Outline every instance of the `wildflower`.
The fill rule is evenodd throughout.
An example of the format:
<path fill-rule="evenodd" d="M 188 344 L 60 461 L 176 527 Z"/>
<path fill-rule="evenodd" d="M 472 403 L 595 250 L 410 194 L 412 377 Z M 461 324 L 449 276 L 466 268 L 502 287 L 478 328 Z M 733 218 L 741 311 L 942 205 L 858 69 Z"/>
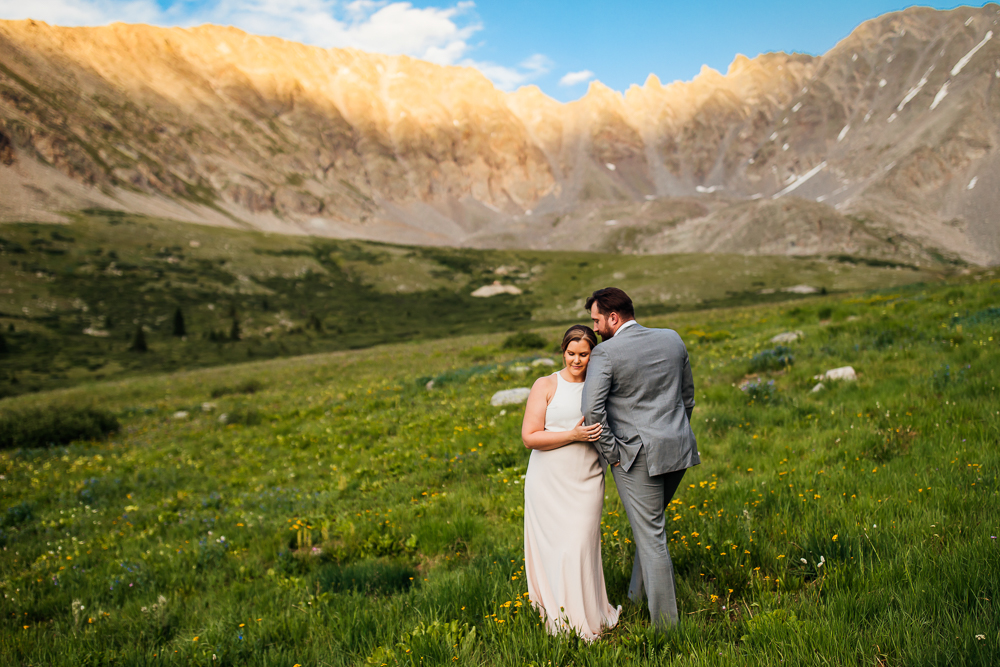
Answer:
<path fill-rule="evenodd" d="M 838 537 L 838 534 L 836 534 L 832 537 L 832 541 L 837 541 Z"/>
<path fill-rule="evenodd" d="M 985 639 L 985 635 L 981 634 L 977 634 L 975 637 L 976 639 L 981 641 Z"/>
<path fill-rule="evenodd" d="M 803 564 L 807 564 L 809 562 L 804 558 L 800 558 L 800 560 Z"/>

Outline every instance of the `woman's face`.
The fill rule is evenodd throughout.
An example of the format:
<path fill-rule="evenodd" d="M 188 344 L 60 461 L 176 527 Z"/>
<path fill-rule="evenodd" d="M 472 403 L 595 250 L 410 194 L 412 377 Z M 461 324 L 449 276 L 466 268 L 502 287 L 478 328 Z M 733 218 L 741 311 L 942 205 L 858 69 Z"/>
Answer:
<path fill-rule="evenodd" d="M 570 342 L 563 354 L 565 365 L 573 375 L 578 375 L 585 372 L 590 359 L 591 347 L 587 341 L 582 339 Z"/>

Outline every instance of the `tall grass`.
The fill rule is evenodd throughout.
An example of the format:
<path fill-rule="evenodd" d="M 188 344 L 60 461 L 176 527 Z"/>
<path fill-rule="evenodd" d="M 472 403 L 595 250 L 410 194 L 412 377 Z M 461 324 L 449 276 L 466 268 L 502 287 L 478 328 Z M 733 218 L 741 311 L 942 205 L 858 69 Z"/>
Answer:
<path fill-rule="evenodd" d="M 603 559 L 611 602 L 625 606 L 621 623 L 593 645 L 569 636 L 550 637 L 526 603 L 522 556 L 523 479 L 528 454 L 519 441 L 520 410 L 491 408 L 488 400 L 495 390 L 526 385 L 550 369 L 514 370 L 501 333 L 149 377 L 6 400 L 2 410 L 96 400 L 121 417 L 118 435 L 51 448 L 0 451 L 2 518 L 0 655 L 10 664 L 442 665 L 803 664 L 870 665 L 993 665 L 1000 650 L 998 477 L 1000 416 L 997 382 L 1000 338 L 989 313 L 1000 292 L 997 283 L 972 277 L 961 283 L 802 301 L 796 307 L 763 306 L 641 319 L 644 324 L 675 327 L 688 340 L 697 389 L 694 425 L 704 463 L 690 471 L 667 515 L 682 621 L 666 635 L 650 629 L 646 610 L 626 600 L 633 548 L 630 529 L 609 475 L 603 520 Z M 806 335 L 790 345 L 796 364 L 751 372 L 752 360 L 776 333 L 795 328 Z M 849 363 L 860 374 L 856 382 L 833 382 L 815 394 L 813 375 Z M 260 380 L 257 392 L 220 395 L 208 412 L 201 407 L 216 386 L 236 386 L 250 377 Z M 752 379 L 774 388 L 772 400 L 756 400 L 739 388 Z M 218 414 L 255 409 L 257 423 L 225 424 Z M 453 380 L 428 390 L 417 379 L 448 374 Z M 821 325 L 816 313 L 826 307 L 843 315 Z M 731 336 L 699 336 L 704 331 L 727 331 Z"/>

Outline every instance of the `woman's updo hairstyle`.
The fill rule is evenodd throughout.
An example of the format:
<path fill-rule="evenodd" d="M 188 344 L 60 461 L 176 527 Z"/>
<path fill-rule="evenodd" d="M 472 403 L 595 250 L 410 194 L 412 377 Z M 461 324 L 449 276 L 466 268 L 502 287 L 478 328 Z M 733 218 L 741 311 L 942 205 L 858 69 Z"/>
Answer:
<path fill-rule="evenodd" d="M 598 343 L 595 332 L 589 327 L 584 325 L 573 325 L 566 331 L 562 340 L 561 347 L 562 352 L 565 353 L 570 343 L 580 340 L 586 340 L 592 350 Z"/>

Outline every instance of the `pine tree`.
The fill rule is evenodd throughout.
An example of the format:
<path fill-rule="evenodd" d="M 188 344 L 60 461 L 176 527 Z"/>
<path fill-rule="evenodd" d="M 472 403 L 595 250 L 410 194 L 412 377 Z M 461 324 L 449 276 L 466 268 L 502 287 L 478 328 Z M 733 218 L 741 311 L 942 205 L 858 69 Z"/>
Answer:
<path fill-rule="evenodd" d="M 177 307 L 175 311 L 173 323 L 173 336 L 178 337 L 182 337 L 186 336 L 186 330 L 184 317 L 180 307 Z"/>
<path fill-rule="evenodd" d="M 235 341 L 241 340 L 241 332 L 239 322 L 238 320 L 234 318 L 232 324 L 230 335 L 230 340 Z"/>
<path fill-rule="evenodd" d="M 323 332 L 323 326 L 321 320 L 314 314 L 310 316 L 310 325 L 315 331 L 319 332 Z"/>
<path fill-rule="evenodd" d="M 6 341 L 3 335 L 0 333 L 0 354 L 5 354 L 9 352 L 9 349 Z"/>
<path fill-rule="evenodd" d="M 146 341 L 142 325 L 140 323 L 137 327 L 130 350 L 131 351 L 139 352 L 143 353 L 148 351 L 148 347 Z"/>

